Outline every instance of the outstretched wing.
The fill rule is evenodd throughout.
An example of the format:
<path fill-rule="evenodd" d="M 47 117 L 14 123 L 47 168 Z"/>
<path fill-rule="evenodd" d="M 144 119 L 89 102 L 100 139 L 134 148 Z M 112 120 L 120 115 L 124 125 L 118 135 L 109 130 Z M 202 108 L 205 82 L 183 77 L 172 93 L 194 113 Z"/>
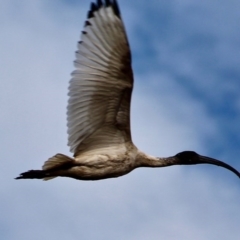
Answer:
<path fill-rule="evenodd" d="M 70 80 L 68 109 L 67 113 L 68 127 L 68 145 L 75 156 L 84 151 L 108 147 L 115 144 L 131 141 L 130 124 L 130 108 L 131 94 L 133 86 L 133 77 L 131 65 L 131 55 L 127 38 L 117 3 L 118 2 L 107 0 L 103 4 L 101 0 L 98 0 L 96 4 L 92 3 L 84 28 L 81 35 L 81 40 L 78 44 L 78 50 L 76 53 L 75 65 L 76 69 L 72 74 L 72 79 Z"/>

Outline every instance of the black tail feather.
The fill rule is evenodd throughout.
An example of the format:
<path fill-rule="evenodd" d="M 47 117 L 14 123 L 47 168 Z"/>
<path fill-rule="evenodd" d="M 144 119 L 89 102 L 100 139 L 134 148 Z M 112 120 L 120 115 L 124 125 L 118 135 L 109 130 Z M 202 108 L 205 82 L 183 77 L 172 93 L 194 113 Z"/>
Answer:
<path fill-rule="evenodd" d="M 45 173 L 47 172 L 43 170 L 30 170 L 26 172 L 20 174 L 19 177 L 14 178 L 17 179 L 42 179 L 46 177 L 49 177 L 49 174 Z"/>

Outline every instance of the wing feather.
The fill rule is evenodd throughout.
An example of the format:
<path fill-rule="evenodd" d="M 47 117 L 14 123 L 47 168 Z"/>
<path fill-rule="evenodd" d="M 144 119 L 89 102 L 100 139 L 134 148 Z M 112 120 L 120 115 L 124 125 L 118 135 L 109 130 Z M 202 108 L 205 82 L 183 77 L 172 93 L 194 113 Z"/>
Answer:
<path fill-rule="evenodd" d="M 85 24 L 84 30 L 81 35 L 81 40 L 78 44 L 78 49 L 76 53 L 76 59 L 74 63 L 76 69 L 73 72 L 69 87 L 69 98 L 67 111 L 68 129 L 68 145 L 75 156 L 82 152 L 100 148 L 104 148 L 108 147 L 112 144 L 119 144 L 127 141 L 131 141 L 130 124 L 130 107 L 131 95 L 133 84 L 133 77 L 131 65 L 131 56 L 128 42 L 124 27 L 116 1 L 109 1 L 104 4 L 92 4 L 91 9 L 88 14 L 89 17 Z"/>

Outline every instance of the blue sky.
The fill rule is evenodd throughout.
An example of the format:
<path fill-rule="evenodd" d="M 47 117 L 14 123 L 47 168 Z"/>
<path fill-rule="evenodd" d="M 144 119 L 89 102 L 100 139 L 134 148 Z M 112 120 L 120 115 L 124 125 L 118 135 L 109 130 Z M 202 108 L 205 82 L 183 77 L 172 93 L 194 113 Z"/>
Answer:
<path fill-rule="evenodd" d="M 0 150 L 1 183 L 0 230 L 2 238 L 7 240 L 20 239 L 30 240 L 35 239 L 139 239 L 198 239 L 239 240 L 240 207 L 239 209 L 240 191 L 239 179 L 227 170 L 212 166 L 179 166 L 160 169 L 138 169 L 121 178 L 92 182 L 87 182 L 61 178 L 46 182 L 35 180 L 17 181 L 13 179 L 21 172 L 30 169 L 39 169 L 45 160 L 59 152 L 70 155 L 67 145 L 66 112 L 68 83 L 73 67 L 74 54 L 88 9 L 90 2 L 85 0 L 73 1 L 56 1 L 38 0 L 32 1 L 0 0 L 1 55 L 0 62 L 1 152 Z M 220 159 L 240 170 L 240 69 L 240 51 L 239 16 L 240 2 L 236 0 L 200 1 L 130 1 L 118 0 L 132 50 L 135 83 L 132 104 L 131 120 L 133 140 L 138 147 L 150 154 L 158 156 L 170 156 L 184 150 L 191 150 Z"/>

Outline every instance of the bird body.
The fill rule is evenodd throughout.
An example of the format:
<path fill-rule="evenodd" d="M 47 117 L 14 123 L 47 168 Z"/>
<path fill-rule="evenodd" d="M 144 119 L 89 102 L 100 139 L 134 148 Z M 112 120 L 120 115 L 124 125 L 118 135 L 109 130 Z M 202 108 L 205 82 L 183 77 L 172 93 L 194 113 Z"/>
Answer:
<path fill-rule="evenodd" d="M 137 165 L 137 157 L 138 151 L 136 147 L 132 144 L 128 143 L 128 144 L 123 143 L 121 146 L 116 146 L 116 148 L 107 148 L 103 149 L 102 153 L 98 152 L 88 154 L 84 154 L 75 158 L 74 167 L 66 171 L 66 176 L 74 177 L 74 178 L 82 180 L 97 180 L 106 178 L 117 177 L 121 176 L 128 173 L 134 169 Z"/>
<path fill-rule="evenodd" d="M 185 151 L 171 157 L 161 158 L 148 155 L 142 152 L 136 147 L 132 141 L 130 123 L 130 111 L 131 97 L 133 86 L 133 74 L 131 64 L 131 53 L 120 11 L 116 0 L 107 0 L 103 3 L 101 0 L 97 0 L 97 3 L 92 3 L 81 36 L 81 40 L 78 44 L 78 49 L 76 53 L 75 70 L 73 71 L 69 86 L 69 98 L 67 110 L 68 142 L 71 152 L 73 152 L 73 158 L 61 154 L 57 154 L 46 161 L 41 170 L 32 170 L 22 173 L 15 179 L 23 179 L 34 178 L 48 180 L 59 176 L 64 177 L 69 177 L 81 180 L 97 180 L 121 176 L 130 172 L 134 169 L 140 167 L 162 167 L 174 165 L 188 165 L 206 163 L 221 166 L 230 170 L 240 177 L 240 173 L 237 170 L 225 163 L 215 159 L 203 156 L 191 151 Z"/>
<path fill-rule="evenodd" d="M 126 174 L 139 167 L 157 167 L 164 166 L 164 163 L 167 164 L 167 160 L 161 159 L 151 156 L 139 151 L 132 143 L 124 143 L 113 148 L 111 147 L 102 149 L 101 151 L 97 150 L 87 153 L 82 154 L 74 158 L 71 158 L 65 155 L 61 154 L 57 154 L 51 158 L 46 161 L 43 166 L 43 170 L 31 170 L 26 173 L 31 173 L 33 178 L 44 178 L 44 180 L 48 180 L 58 176 L 71 177 L 80 180 L 97 180 L 121 176 Z M 36 175 L 36 173 L 40 173 L 38 177 Z M 41 174 L 45 171 L 44 175 Z M 30 175 L 26 177 L 30 177 Z"/>

